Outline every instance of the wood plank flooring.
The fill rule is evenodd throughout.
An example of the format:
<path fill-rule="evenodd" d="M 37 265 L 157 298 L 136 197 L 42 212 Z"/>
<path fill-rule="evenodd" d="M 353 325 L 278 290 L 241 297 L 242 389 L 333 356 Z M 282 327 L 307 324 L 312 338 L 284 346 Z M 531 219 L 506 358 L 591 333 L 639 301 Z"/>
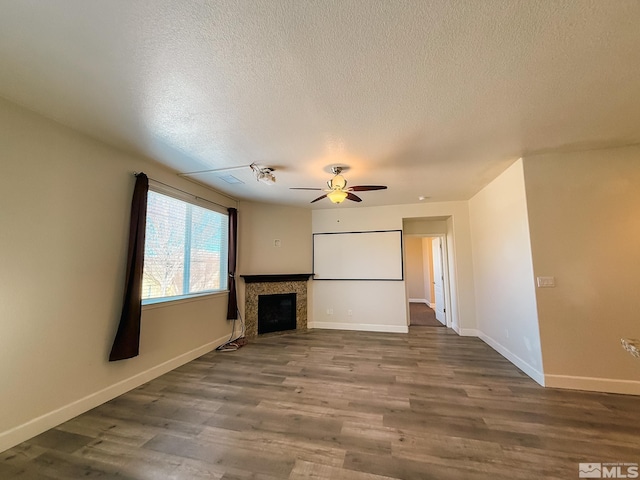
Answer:
<path fill-rule="evenodd" d="M 234 353 L 213 352 L 12 449 L 0 454 L 0 479 L 70 479 L 84 477 L 106 479 L 217 479 L 224 480 L 327 479 L 350 480 L 436 479 L 578 479 L 578 462 L 640 462 L 640 397 L 549 389 L 540 387 L 478 338 L 460 337 L 445 328 L 411 327 L 409 334 L 395 334 L 318 330 L 261 337 Z"/>

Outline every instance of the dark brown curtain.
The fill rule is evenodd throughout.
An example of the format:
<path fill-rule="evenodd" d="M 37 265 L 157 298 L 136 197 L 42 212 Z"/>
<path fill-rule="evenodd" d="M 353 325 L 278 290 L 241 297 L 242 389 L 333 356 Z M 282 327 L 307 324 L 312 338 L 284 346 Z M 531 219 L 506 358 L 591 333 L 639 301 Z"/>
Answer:
<path fill-rule="evenodd" d="M 237 300 L 235 276 L 237 249 L 237 209 L 233 208 L 228 208 L 229 218 L 228 247 L 228 270 L 229 280 L 228 285 L 229 291 L 228 302 L 227 319 L 232 320 L 237 319 Z"/>
<path fill-rule="evenodd" d="M 139 353 L 139 349 L 143 268 L 147 208 L 148 178 L 144 173 L 138 173 L 132 200 L 128 251 L 124 297 L 124 301 L 119 325 L 108 361 L 116 361 L 136 357 Z"/>

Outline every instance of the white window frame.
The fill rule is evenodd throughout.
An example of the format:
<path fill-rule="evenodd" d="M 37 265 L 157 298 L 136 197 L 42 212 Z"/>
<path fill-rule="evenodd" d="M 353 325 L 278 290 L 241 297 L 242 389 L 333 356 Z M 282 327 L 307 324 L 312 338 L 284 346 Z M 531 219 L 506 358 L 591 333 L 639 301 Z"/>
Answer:
<path fill-rule="evenodd" d="M 221 259 L 221 281 L 224 281 L 225 287 L 221 289 L 204 291 L 179 295 L 163 297 L 149 298 L 141 300 L 142 306 L 160 306 L 162 304 L 196 300 L 202 297 L 214 296 L 228 293 L 228 257 L 229 253 L 227 244 L 226 254 Z M 149 190 L 162 195 L 221 214 L 228 217 L 228 212 L 226 208 L 217 204 L 157 182 L 150 181 Z M 185 259 L 187 266 L 190 261 L 190 256 L 185 255 Z M 185 280 L 189 277 L 185 273 Z M 188 273 L 188 267 L 184 269 Z M 224 232 L 225 236 L 229 232 Z"/>

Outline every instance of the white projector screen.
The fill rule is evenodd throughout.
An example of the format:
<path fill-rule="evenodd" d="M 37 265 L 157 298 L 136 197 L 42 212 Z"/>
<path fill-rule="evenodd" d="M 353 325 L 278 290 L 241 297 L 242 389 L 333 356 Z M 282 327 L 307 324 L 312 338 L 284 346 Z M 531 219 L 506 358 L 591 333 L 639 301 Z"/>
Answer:
<path fill-rule="evenodd" d="M 378 231 L 335 233 L 318 233 L 313 235 L 313 244 L 314 280 L 403 280 L 402 230 L 392 230 L 390 231 Z"/>

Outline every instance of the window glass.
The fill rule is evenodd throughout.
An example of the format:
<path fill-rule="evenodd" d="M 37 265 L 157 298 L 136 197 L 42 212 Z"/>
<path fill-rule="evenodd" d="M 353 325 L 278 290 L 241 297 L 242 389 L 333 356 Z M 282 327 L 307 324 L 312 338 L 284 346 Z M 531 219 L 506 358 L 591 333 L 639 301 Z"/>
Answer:
<path fill-rule="evenodd" d="M 147 218 L 142 298 L 156 301 L 194 294 L 227 290 L 227 250 L 228 216 L 151 190 L 148 194 Z"/>

